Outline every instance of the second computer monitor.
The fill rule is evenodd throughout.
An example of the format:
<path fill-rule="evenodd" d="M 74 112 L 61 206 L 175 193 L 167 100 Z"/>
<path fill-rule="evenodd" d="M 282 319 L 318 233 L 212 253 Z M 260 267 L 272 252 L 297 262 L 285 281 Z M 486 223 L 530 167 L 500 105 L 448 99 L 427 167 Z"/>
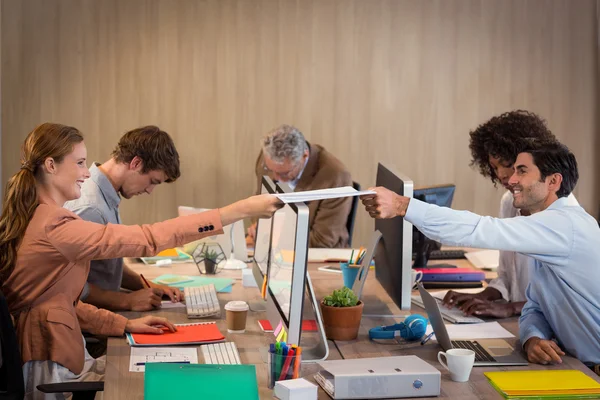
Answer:
<path fill-rule="evenodd" d="M 279 312 L 281 320 L 287 328 L 289 343 L 300 343 L 304 296 L 305 292 L 308 244 L 308 227 L 309 215 L 308 208 L 304 203 L 286 204 L 273 215 L 271 234 L 271 250 L 268 277 L 268 290 Z M 292 192 L 286 184 L 278 183 L 276 186 L 279 193 Z"/>
<path fill-rule="evenodd" d="M 455 185 L 451 184 L 446 184 L 416 189 L 414 191 L 413 198 L 442 207 L 451 207 L 453 198 L 455 191 Z M 441 248 L 441 244 L 433 240 L 428 238 L 414 227 L 413 232 L 413 247 L 414 259 L 413 268 L 423 268 L 427 266 L 430 252 Z"/>
<path fill-rule="evenodd" d="M 375 273 L 377 279 L 399 308 L 403 310 L 409 310 L 411 305 L 411 282 L 412 246 L 412 225 L 401 217 L 397 217 L 390 219 L 375 219 L 375 229 L 381 231 L 382 237 L 375 251 Z M 408 197 L 413 197 L 413 182 L 407 177 L 394 173 L 379 163 L 376 180 L 376 186 L 382 186 L 400 195 Z"/>

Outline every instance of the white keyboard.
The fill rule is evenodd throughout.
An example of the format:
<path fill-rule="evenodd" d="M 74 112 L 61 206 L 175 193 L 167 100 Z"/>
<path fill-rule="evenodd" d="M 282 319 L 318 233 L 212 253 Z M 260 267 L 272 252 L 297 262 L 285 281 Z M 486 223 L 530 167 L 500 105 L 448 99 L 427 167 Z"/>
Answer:
<path fill-rule="evenodd" d="M 215 288 L 213 284 L 196 287 L 184 287 L 184 293 L 188 318 L 199 318 L 220 315 L 220 307 Z"/>
<path fill-rule="evenodd" d="M 239 354 L 236 346 L 234 342 L 223 342 L 219 343 L 202 345 L 201 348 L 205 364 L 241 364 Z"/>
<path fill-rule="evenodd" d="M 452 323 L 459 324 L 481 323 L 486 322 L 477 317 L 470 316 L 466 316 L 461 310 L 456 307 L 449 309 L 444 305 L 443 305 L 441 300 L 436 298 L 439 308 L 441 315 L 442 313 L 443 318 Z M 422 300 L 420 296 L 411 296 L 412 302 L 424 308 Z"/>

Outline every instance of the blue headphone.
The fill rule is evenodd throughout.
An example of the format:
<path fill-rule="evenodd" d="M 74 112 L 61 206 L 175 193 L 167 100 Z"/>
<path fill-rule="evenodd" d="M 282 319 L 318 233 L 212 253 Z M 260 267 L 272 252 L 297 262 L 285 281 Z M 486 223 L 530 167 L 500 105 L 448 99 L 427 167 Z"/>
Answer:
<path fill-rule="evenodd" d="M 408 341 L 414 341 L 420 339 L 425 334 L 428 320 L 424 317 L 418 314 L 408 315 L 404 321 L 393 325 L 376 327 L 369 330 L 369 340 L 378 339 L 392 339 L 399 336 Z"/>

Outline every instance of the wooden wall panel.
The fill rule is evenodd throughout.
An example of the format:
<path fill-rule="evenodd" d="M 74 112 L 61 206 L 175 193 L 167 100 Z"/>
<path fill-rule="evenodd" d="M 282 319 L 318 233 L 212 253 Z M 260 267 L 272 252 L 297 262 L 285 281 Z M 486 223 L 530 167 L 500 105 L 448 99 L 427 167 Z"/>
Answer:
<path fill-rule="evenodd" d="M 253 193 L 253 167 L 261 135 L 283 122 L 299 127 L 310 141 L 324 145 L 349 166 L 354 178 L 365 187 L 374 184 L 377 160 L 413 178 L 417 186 L 451 182 L 458 184 L 454 207 L 495 215 L 501 193 L 469 167 L 468 132 L 493 115 L 520 107 L 544 115 L 553 131 L 577 154 L 582 176 L 575 195 L 590 212 L 596 213 L 600 202 L 600 139 L 598 131 L 598 2 L 594 0 L 457 0 L 453 1 L 349 0 L 1 0 L 1 71 L 2 183 L 18 168 L 18 149 L 25 136 L 37 123 L 53 121 L 74 125 L 84 131 L 90 160 L 106 160 L 122 132 L 144 124 L 157 124 L 172 134 L 181 155 L 183 176 L 178 182 L 158 188 L 152 196 L 144 196 L 122 203 L 122 216 L 126 223 L 150 222 L 174 216 L 177 204 L 217 207 Z M 373 223 L 361 210 L 356 225 L 357 244 L 366 242 Z"/>

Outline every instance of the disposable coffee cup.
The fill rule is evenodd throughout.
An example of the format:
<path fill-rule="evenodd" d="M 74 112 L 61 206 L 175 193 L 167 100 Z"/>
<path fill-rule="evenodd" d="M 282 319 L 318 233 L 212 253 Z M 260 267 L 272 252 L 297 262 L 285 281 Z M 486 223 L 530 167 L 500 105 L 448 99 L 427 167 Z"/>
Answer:
<path fill-rule="evenodd" d="M 229 333 L 244 333 L 246 324 L 247 314 L 249 308 L 248 304 L 244 301 L 230 301 L 225 305 L 226 315 L 227 328 Z"/>

